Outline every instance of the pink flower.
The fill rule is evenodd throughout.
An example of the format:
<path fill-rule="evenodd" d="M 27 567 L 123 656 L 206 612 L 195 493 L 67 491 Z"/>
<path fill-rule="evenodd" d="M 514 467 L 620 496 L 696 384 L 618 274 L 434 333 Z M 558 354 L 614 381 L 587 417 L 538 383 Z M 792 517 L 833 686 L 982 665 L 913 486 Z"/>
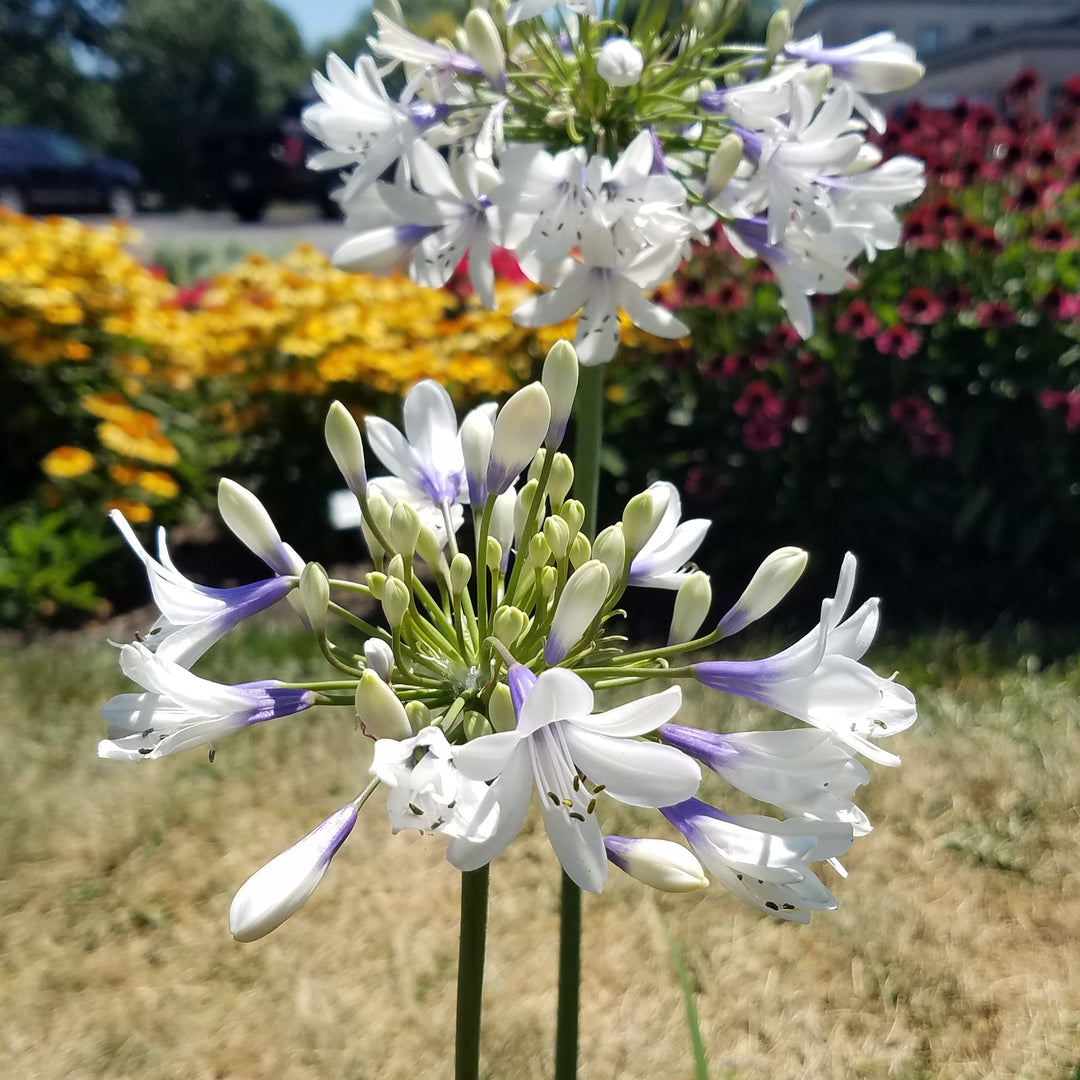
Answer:
<path fill-rule="evenodd" d="M 875 336 L 880 329 L 881 325 L 879 320 L 865 301 L 858 299 L 852 302 L 840 317 L 836 320 L 835 328 L 839 333 L 850 334 L 859 339 L 866 340 Z"/>
<path fill-rule="evenodd" d="M 895 355 L 903 359 L 908 359 L 919 351 L 923 341 L 922 334 L 903 325 L 899 324 L 887 328 L 878 333 L 874 339 L 876 348 L 884 355 Z"/>
<path fill-rule="evenodd" d="M 1016 312 L 1004 301 L 987 301 L 979 304 L 975 307 L 974 314 L 978 325 L 984 329 L 1002 329 L 1012 326 L 1016 323 Z"/>
<path fill-rule="evenodd" d="M 1059 414 L 1063 421 L 1066 431 L 1071 433 L 1080 428 L 1080 391 L 1054 391 L 1046 390 L 1039 393 L 1039 403 L 1045 409 Z"/>
<path fill-rule="evenodd" d="M 898 307 L 898 313 L 904 322 L 925 325 L 933 325 L 941 319 L 945 312 L 945 303 L 923 286 L 916 286 L 910 290 Z"/>

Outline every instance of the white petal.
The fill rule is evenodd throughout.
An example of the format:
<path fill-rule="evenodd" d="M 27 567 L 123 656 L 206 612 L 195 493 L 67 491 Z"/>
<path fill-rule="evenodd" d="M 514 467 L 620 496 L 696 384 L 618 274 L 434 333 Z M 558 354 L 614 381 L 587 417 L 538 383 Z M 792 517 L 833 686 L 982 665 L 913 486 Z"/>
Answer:
<path fill-rule="evenodd" d="M 479 780 L 489 780 L 503 772 L 520 743 L 520 734 L 516 731 L 490 733 L 473 740 L 457 748 L 454 755 L 455 762 L 462 775 L 470 779 Z"/>
<path fill-rule="evenodd" d="M 584 814 L 584 822 L 570 818 L 565 806 L 554 807 L 547 800 L 541 799 L 542 816 L 549 839 L 567 875 L 584 891 L 600 892 L 606 880 L 608 866 L 602 833 L 594 814 Z"/>
<path fill-rule="evenodd" d="M 365 420 L 365 430 L 370 446 L 383 465 L 398 477 L 406 481 L 415 487 L 419 487 L 419 471 L 414 453 L 403 435 L 389 422 L 378 417 L 369 415 Z"/>
<path fill-rule="evenodd" d="M 640 736 L 654 731 L 673 717 L 681 706 L 682 696 L 681 687 L 673 686 L 663 691 L 640 698 L 604 712 L 579 717 L 574 720 L 574 726 L 578 729 L 614 737 L 624 737 Z"/>
<path fill-rule="evenodd" d="M 566 669 L 555 668 L 542 672 L 527 696 L 518 719 L 517 733 L 522 737 L 529 736 L 542 727 L 558 721 L 571 720 L 587 716 L 593 708 L 594 698 L 592 690 L 581 677 Z"/>

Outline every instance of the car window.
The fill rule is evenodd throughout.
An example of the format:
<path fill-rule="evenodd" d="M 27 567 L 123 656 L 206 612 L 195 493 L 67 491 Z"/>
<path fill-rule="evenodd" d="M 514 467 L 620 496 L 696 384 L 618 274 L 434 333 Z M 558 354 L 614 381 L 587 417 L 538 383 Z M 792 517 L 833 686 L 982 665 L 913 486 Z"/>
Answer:
<path fill-rule="evenodd" d="M 87 150 L 75 141 L 64 136 L 50 133 L 42 137 L 49 157 L 55 162 L 69 166 L 79 166 L 84 164 L 92 157 Z"/>

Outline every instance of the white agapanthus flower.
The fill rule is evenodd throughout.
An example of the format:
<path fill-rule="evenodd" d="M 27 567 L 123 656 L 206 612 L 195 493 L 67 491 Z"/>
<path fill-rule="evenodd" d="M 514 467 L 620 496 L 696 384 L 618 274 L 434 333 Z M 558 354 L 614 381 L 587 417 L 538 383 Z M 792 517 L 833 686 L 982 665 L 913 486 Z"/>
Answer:
<path fill-rule="evenodd" d="M 681 497 L 675 485 L 665 481 L 656 481 L 647 489 L 654 499 L 662 502 L 663 510 L 654 531 L 634 557 L 630 567 L 629 584 L 664 589 L 678 589 L 691 571 L 685 567 L 702 542 L 711 523 L 705 519 L 697 519 L 681 522 Z"/>

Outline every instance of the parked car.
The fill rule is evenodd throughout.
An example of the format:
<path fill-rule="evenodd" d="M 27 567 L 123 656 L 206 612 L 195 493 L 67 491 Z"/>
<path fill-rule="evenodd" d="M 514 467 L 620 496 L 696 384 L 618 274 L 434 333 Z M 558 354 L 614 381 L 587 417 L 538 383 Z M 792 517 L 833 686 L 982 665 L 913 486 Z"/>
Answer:
<path fill-rule="evenodd" d="M 271 201 L 315 202 L 326 218 L 340 217 L 340 208 L 330 195 L 341 184 L 337 172 L 314 172 L 306 167 L 307 158 L 314 152 L 323 148 L 302 126 L 300 115 L 309 100 L 300 96 L 290 99 L 277 117 L 265 122 L 240 122 L 209 131 L 197 140 L 192 150 L 192 169 L 198 193 L 204 204 L 229 206 L 241 221 L 259 221 Z"/>
<path fill-rule="evenodd" d="M 72 138 L 52 131 L 33 128 L 0 128 L 0 204 L 18 212 L 85 211 L 104 211 L 118 218 L 130 218 L 138 209 L 141 177 L 137 167 L 120 160 L 94 153 Z"/>

